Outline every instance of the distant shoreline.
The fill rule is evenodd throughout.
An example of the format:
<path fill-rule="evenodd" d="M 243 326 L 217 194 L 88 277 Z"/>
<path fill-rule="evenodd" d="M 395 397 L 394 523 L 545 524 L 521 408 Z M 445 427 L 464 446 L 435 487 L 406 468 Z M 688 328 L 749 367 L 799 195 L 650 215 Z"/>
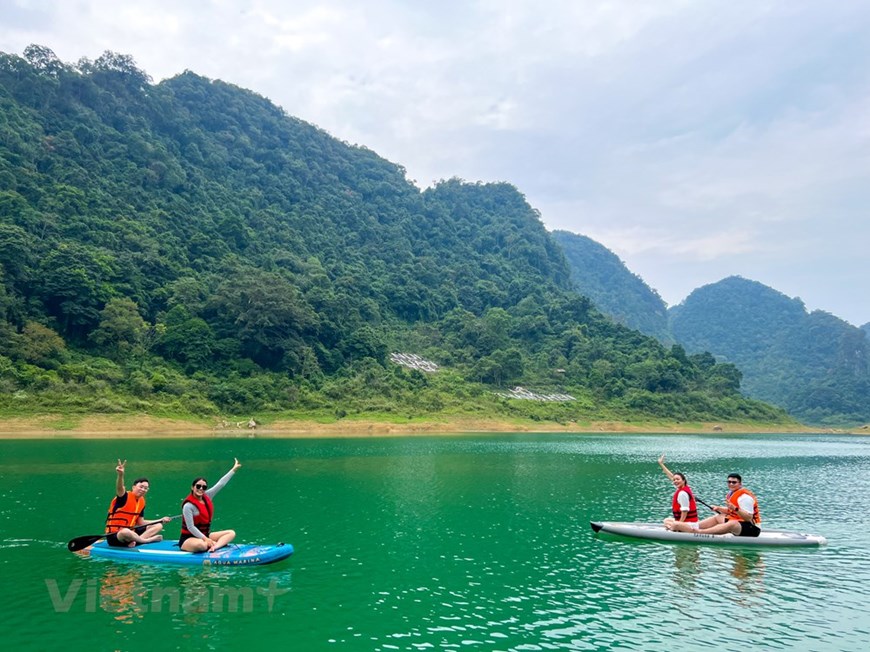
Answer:
<path fill-rule="evenodd" d="M 582 434 L 609 433 L 713 434 L 770 433 L 870 434 L 868 426 L 843 429 L 788 425 L 718 422 L 704 422 L 700 423 L 595 421 L 568 423 L 466 418 L 458 417 L 401 423 L 347 419 L 324 423 L 311 420 L 277 420 L 249 429 L 247 420 L 236 422 L 190 421 L 141 415 L 45 415 L 39 416 L 0 418 L 0 440 L 44 439 L 199 438 L 357 438 L 393 436 L 458 435 L 480 433 L 572 433 Z"/>

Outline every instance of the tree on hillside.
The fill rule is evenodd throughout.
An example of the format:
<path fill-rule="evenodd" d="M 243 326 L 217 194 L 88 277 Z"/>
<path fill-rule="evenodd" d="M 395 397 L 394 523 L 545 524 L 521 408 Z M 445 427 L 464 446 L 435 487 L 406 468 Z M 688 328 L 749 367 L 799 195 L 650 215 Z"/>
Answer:
<path fill-rule="evenodd" d="M 100 312 L 99 326 L 90 334 L 90 338 L 94 343 L 110 352 L 115 356 L 127 355 L 143 344 L 150 327 L 141 316 L 137 304 L 127 297 L 116 297 L 109 300 L 106 305 Z"/>

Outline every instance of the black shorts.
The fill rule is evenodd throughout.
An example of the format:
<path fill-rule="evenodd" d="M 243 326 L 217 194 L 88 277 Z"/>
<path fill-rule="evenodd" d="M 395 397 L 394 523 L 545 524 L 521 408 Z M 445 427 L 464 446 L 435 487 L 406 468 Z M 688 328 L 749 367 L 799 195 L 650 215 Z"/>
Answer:
<path fill-rule="evenodd" d="M 762 531 L 753 523 L 745 521 L 741 521 L 741 529 L 737 536 L 752 537 L 758 537 Z"/>
<path fill-rule="evenodd" d="M 194 538 L 198 538 L 191 534 L 181 534 L 180 538 L 178 542 L 179 548 L 187 539 Z M 205 532 L 202 533 L 206 536 L 209 536 L 209 534 Z"/>
<path fill-rule="evenodd" d="M 107 544 L 111 547 L 130 547 L 128 543 L 121 542 L 117 537 L 117 533 L 111 533 L 113 534 L 108 534 L 105 538 Z"/>

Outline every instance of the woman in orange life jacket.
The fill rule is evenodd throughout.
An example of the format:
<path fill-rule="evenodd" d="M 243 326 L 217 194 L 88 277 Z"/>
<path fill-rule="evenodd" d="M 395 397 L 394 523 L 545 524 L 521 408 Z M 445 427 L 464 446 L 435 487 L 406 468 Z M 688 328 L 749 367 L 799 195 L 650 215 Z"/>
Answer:
<path fill-rule="evenodd" d="M 148 479 L 143 477 L 135 480 L 129 492 L 125 489 L 124 474 L 126 461 L 119 460 L 116 469 L 117 474 L 116 483 L 116 495 L 110 504 L 106 521 L 106 541 L 109 546 L 116 547 L 128 547 L 161 541 L 163 536 L 159 534 L 163 527 L 163 523 L 169 522 L 169 518 L 165 517 L 158 522 L 147 527 L 141 535 L 131 528 L 141 526 L 144 522 L 145 495 L 151 487 Z"/>
<path fill-rule="evenodd" d="M 661 455 L 658 462 L 664 473 L 674 485 L 675 491 L 672 497 L 672 516 L 664 519 L 665 528 L 672 530 L 674 523 L 681 523 L 692 529 L 698 529 L 698 518 L 696 501 L 684 474 L 679 472 L 673 473 L 667 468 L 664 462 L 665 456 Z"/>
<path fill-rule="evenodd" d="M 760 524 L 761 520 L 758 502 L 754 494 L 742 486 L 742 477 L 735 472 L 727 476 L 728 491 L 724 505 L 713 505 L 712 509 L 716 514 L 701 521 L 696 531 L 705 534 L 732 534 L 736 536 L 757 537 L 761 533 Z M 674 529 L 680 531 L 689 531 L 684 524 L 675 524 Z"/>
<path fill-rule="evenodd" d="M 235 458 L 233 467 L 213 487 L 209 488 L 206 479 L 200 476 L 193 481 L 190 494 L 182 501 L 182 514 L 183 518 L 179 543 L 181 549 L 190 552 L 211 552 L 221 548 L 235 539 L 235 530 L 210 531 L 214 512 L 212 498 L 227 484 L 241 464 Z"/>

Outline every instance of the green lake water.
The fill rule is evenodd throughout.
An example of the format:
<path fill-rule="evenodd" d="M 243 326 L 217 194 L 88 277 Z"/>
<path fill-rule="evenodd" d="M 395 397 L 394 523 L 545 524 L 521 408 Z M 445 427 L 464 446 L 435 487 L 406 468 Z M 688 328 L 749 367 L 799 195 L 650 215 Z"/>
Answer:
<path fill-rule="evenodd" d="M 77 650 L 580 650 L 870 650 L 870 500 L 870 438 L 828 436 L 488 435 L 330 440 L 229 439 L 199 440 L 0 441 L 0 570 L 4 604 L 0 632 L 4 649 Z M 149 476 L 148 517 L 176 514 L 193 477 L 204 474 L 214 484 L 238 456 L 244 466 L 216 499 L 216 528 L 235 528 L 239 542 L 291 542 L 297 551 L 289 560 L 263 567 L 198 569 L 127 564 L 80 557 L 66 551 L 67 539 L 101 531 L 108 501 L 114 496 L 115 460 L 126 457 L 128 479 Z M 589 520 L 650 521 L 667 516 L 672 488 L 655 462 L 663 451 L 672 470 L 685 471 L 696 494 L 708 503 L 721 502 L 728 472 L 738 471 L 760 500 L 764 525 L 826 535 L 830 545 L 817 549 L 739 549 L 639 542 L 594 536 Z M 177 537 L 176 521 L 166 531 Z"/>

